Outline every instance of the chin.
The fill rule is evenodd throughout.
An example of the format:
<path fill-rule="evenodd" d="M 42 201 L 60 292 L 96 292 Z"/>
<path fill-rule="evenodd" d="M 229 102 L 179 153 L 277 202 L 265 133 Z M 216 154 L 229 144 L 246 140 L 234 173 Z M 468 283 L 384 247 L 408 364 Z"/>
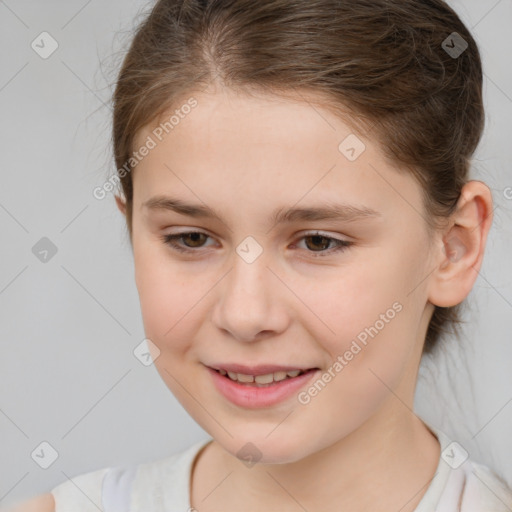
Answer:
<path fill-rule="evenodd" d="M 303 458 L 308 455 L 306 443 L 291 435 L 284 435 L 280 436 L 272 434 L 266 438 L 268 432 L 266 431 L 253 436 L 246 433 L 233 439 L 230 438 L 224 442 L 217 441 L 226 451 L 250 467 L 256 463 L 263 464 L 284 464 L 293 463 Z"/>

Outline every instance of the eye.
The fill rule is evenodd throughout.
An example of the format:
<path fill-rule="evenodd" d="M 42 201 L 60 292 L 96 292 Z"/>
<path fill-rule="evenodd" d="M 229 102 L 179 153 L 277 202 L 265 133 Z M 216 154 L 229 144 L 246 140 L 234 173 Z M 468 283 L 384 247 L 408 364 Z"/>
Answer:
<path fill-rule="evenodd" d="M 197 252 L 192 249 L 201 247 L 201 240 L 205 238 L 211 238 L 203 232 L 193 232 L 185 232 L 177 234 L 168 234 L 161 237 L 165 244 L 170 246 L 177 251 L 186 253 Z M 188 239 L 192 240 L 192 245 L 185 245 L 185 247 L 180 245 L 175 241 L 180 240 L 184 240 Z"/>
<path fill-rule="evenodd" d="M 310 233 L 305 233 L 303 237 L 299 240 L 305 240 L 308 248 L 312 247 L 316 249 L 308 252 L 319 253 L 317 254 L 313 254 L 314 257 L 322 257 L 327 256 L 335 252 L 341 252 L 345 250 L 353 244 L 353 242 L 339 239 L 324 235 L 317 231 Z M 326 251 L 326 247 L 332 243 L 335 244 L 334 248 Z"/>
<path fill-rule="evenodd" d="M 342 240 L 328 236 L 316 231 L 317 232 L 307 233 L 299 240 L 306 240 L 306 248 L 314 247 L 309 253 L 319 253 L 312 256 L 316 257 L 321 257 L 336 252 L 345 250 L 353 244 L 353 242 Z M 199 252 L 193 249 L 200 249 L 203 245 L 204 240 L 212 237 L 202 232 L 193 231 L 195 232 L 184 232 L 176 234 L 168 234 L 161 236 L 163 242 L 179 252 L 188 253 Z M 334 248 L 325 250 L 331 243 L 335 244 Z M 185 246 L 178 244 L 180 240 L 185 242 Z"/>

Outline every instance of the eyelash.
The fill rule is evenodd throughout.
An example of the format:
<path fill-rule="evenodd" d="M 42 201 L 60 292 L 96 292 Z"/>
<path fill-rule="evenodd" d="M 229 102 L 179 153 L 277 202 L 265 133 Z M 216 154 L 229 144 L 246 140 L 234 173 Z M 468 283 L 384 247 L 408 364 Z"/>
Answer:
<path fill-rule="evenodd" d="M 316 231 L 314 232 L 305 233 L 300 239 L 301 240 L 308 237 L 317 236 L 321 237 L 338 244 L 334 249 L 319 251 L 308 251 L 315 257 L 325 257 L 325 255 L 330 255 L 336 252 L 342 252 L 349 248 L 354 243 L 349 241 L 337 239 L 329 236 L 324 235 L 321 233 Z M 202 234 L 210 238 L 212 238 L 205 233 L 197 231 L 193 231 L 191 232 L 184 232 L 177 234 L 167 234 L 160 237 L 165 244 L 177 251 L 183 253 L 191 253 L 198 252 L 199 248 L 194 249 L 192 248 L 185 248 L 179 245 L 175 241 L 187 235 L 196 234 Z"/>

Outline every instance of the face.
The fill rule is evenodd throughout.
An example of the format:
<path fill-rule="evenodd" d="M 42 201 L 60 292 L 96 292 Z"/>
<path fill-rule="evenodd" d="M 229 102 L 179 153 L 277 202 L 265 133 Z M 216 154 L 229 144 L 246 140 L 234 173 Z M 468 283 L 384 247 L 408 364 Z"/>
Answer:
<path fill-rule="evenodd" d="M 385 161 L 374 139 L 355 138 L 349 126 L 328 110 L 299 98 L 244 95 L 225 90 L 192 95 L 198 103 L 160 140 L 155 134 L 156 123 L 143 128 L 135 138 L 138 148 L 151 138 L 156 144 L 133 170 L 133 246 L 136 278 L 146 335 L 158 349 L 155 365 L 163 380 L 191 416 L 232 455 L 257 448 L 260 462 L 280 463 L 296 461 L 330 446 L 369 424 L 376 427 L 393 413 L 390 388 L 412 400 L 421 347 L 428 322 L 427 291 L 430 242 L 422 212 L 421 189 L 409 174 L 398 171 Z M 259 379 L 252 383 L 234 382 L 220 370 L 227 369 L 239 380 Z M 338 215 L 326 216 L 314 211 L 336 206 Z M 271 373 L 275 382 L 262 385 Z M 207 208 L 219 217 L 203 215 Z M 296 377 L 293 369 L 305 371 Z"/>

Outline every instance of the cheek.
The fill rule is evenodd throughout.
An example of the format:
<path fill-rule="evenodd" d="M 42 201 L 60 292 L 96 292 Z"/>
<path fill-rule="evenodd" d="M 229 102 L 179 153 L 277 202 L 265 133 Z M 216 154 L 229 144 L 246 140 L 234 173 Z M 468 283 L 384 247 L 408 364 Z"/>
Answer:
<path fill-rule="evenodd" d="M 326 383 L 324 388 L 321 383 L 306 391 L 307 395 L 302 397 L 304 402 L 311 401 L 306 410 L 310 407 L 311 417 L 321 417 L 328 410 L 333 420 L 347 435 L 367 418 L 389 397 L 390 389 L 395 389 L 399 386 L 412 353 L 414 327 L 410 320 L 408 307 L 401 296 L 377 280 L 378 275 L 366 273 L 354 275 L 329 286 L 330 300 L 324 301 L 322 309 L 320 302 L 316 301 L 318 314 L 336 333 L 332 334 L 321 322 L 315 322 L 315 338 L 330 355 L 322 379 Z M 358 292 L 351 294 L 351 289 Z"/>
<path fill-rule="evenodd" d="M 165 257 L 165 252 L 154 242 L 147 241 L 134 245 L 135 278 L 146 336 L 154 342 L 162 352 L 170 350 L 177 351 L 183 350 L 191 338 L 189 330 L 199 309 L 196 304 L 201 296 L 206 293 L 205 282 L 192 278 L 187 278 L 177 265 L 173 264 L 170 259 Z"/>
<path fill-rule="evenodd" d="M 392 269 L 388 266 L 385 273 L 374 262 L 373 267 L 369 265 L 354 265 L 349 268 L 340 268 L 315 280 L 305 277 L 300 296 L 307 305 L 311 311 L 305 314 L 304 319 L 308 318 L 310 326 L 319 335 L 338 353 L 349 348 L 350 341 L 378 322 L 381 329 L 380 315 L 385 315 L 387 320 L 395 320 L 397 306 L 393 307 L 394 303 L 403 301 L 403 293 L 400 286 L 392 276 Z"/>
<path fill-rule="evenodd" d="M 419 321 L 425 305 L 420 286 L 414 293 L 410 293 L 424 277 L 417 263 L 421 249 L 419 245 L 413 250 L 419 253 L 413 255 L 410 246 L 397 251 L 391 243 L 389 248 L 379 248 L 379 256 L 358 261 L 346 269 L 342 267 L 312 282 L 308 278 L 304 279 L 301 296 L 314 314 L 306 312 L 302 319 L 308 330 L 323 347 L 333 361 L 342 355 L 348 368 L 359 373 L 351 375 L 352 379 L 377 379 L 368 369 L 371 368 L 387 382 L 395 381 L 408 360 L 415 345 Z"/>

